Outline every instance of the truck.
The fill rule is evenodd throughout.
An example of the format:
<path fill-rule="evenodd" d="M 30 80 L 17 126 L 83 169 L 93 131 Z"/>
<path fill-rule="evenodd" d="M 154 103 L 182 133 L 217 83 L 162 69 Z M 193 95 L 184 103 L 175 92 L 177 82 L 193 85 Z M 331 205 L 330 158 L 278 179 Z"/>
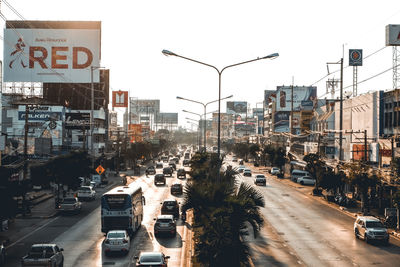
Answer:
<path fill-rule="evenodd" d="M 64 262 L 64 257 L 62 253 L 63 249 L 58 247 L 56 244 L 33 244 L 28 254 L 24 256 L 21 260 L 21 266 L 31 266 L 62 267 Z"/>
<path fill-rule="evenodd" d="M 64 212 L 80 212 L 82 208 L 82 204 L 79 200 L 78 202 L 78 198 L 74 197 L 65 197 L 60 203 L 58 207 L 59 211 Z"/>

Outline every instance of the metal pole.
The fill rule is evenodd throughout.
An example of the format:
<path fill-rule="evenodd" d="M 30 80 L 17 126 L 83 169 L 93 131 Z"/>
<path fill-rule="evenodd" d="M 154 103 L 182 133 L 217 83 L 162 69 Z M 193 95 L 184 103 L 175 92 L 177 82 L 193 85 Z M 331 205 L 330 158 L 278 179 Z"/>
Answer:
<path fill-rule="evenodd" d="M 264 116 L 265 112 L 265 100 L 263 100 L 263 108 L 262 123 L 262 135 L 264 138 L 265 127 L 264 129 L 265 125 L 264 125 L 265 123 L 265 116 L 264 118 L 265 114 Z"/>
<path fill-rule="evenodd" d="M 204 106 L 204 115 L 203 119 L 204 129 L 204 141 L 203 139 L 204 144 L 204 148 L 205 152 L 207 151 L 206 146 L 207 148 L 206 143 L 206 129 L 207 125 L 206 120 L 206 105 L 202 105 Z"/>
<path fill-rule="evenodd" d="M 340 65 L 341 65 L 340 82 L 340 121 L 339 144 L 339 160 L 342 161 L 343 159 L 342 146 L 343 139 L 342 141 L 343 135 L 342 131 L 343 129 L 343 58 L 341 58 Z"/>
<path fill-rule="evenodd" d="M 218 155 L 218 160 L 220 157 L 220 145 L 221 147 L 220 141 L 221 135 L 220 131 L 221 117 L 220 107 L 221 105 L 221 76 L 222 72 L 218 71 L 219 77 L 219 90 L 218 107 L 218 132 L 217 136 L 218 140 L 217 139 L 218 147 L 217 153 Z"/>
<path fill-rule="evenodd" d="M 94 169 L 94 148 L 93 143 L 94 121 L 94 91 L 93 72 L 93 66 L 91 66 L 91 104 L 90 123 L 90 131 L 91 149 L 91 155 L 92 165 L 92 169 Z"/>

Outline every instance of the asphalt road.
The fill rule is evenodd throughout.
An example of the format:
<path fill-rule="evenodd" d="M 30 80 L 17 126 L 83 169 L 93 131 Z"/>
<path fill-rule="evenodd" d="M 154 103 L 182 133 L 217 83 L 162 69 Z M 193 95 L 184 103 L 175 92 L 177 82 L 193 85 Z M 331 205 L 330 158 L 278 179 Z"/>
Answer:
<path fill-rule="evenodd" d="M 8 261 L 6 266 L 20 266 L 20 260 L 22 256 L 26 254 L 33 243 L 55 243 L 64 249 L 64 266 L 135 266 L 134 256 L 136 256 L 142 251 L 161 251 L 170 256 L 169 266 L 187 266 L 187 260 L 185 252 L 186 240 L 188 224 L 183 225 L 180 219 L 177 222 L 177 233 L 176 237 L 164 237 L 154 238 L 153 232 L 154 218 L 160 213 L 161 203 L 164 199 L 171 197 L 170 192 L 170 185 L 178 180 L 175 173 L 171 178 L 166 178 L 167 182 L 167 186 L 154 186 L 153 181 L 154 176 L 145 177 L 144 175 L 133 180 L 128 178 L 128 182 L 140 183 L 142 187 L 146 201 L 144 208 L 144 218 L 140 230 L 136 232 L 131 241 L 131 246 L 128 256 L 121 255 L 105 256 L 103 246 L 104 235 L 101 231 L 101 225 L 100 216 L 101 212 L 100 205 L 100 197 L 108 188 L 101 189 L 101 188 L 96 189 L 97 195 L 96 200 L 83 203 L 83 208 L 81 214 L 71 215 L 61 215 L 48 219 L 35 219 L 27 220 L 25 229 L 26 233 L 23 238 L 14 243 L 8 250 Z M 54 208 L 54 202 L 49 200 L 49 208 Z M 180 202 L 182 196 L 176 197 Z M 119 179 L 115 178 L 116 182 L 120 183 Z M 183 183 L 186 181 L 178 179 Z M 157 172 L 163 171 L 158 169 Z"/>
<path fill-rule="evenodd" d="M 353 228 L 355 218 L 327 205 L 309 194 L 311 186 L 302 186 L 286 180 L 282 181 L 263 172 L 267 177 L 267 186 L 257 186 L 264 196 L 266 205 L 262 212 L 266 220 L 266 224 L 258 238 L 248 237 L 253 255 L 253 262 L 255 266 L 291 266 L 295 265 L 316 266 L 399 266 L 400 258 L 400 242 L 392 237 L 388 246 L 379 243 L 369 244 L 355 238 Z M 253 177 L 240 177 L 245 181 L 253 184 L 256 171 L 253 167 Z"/>

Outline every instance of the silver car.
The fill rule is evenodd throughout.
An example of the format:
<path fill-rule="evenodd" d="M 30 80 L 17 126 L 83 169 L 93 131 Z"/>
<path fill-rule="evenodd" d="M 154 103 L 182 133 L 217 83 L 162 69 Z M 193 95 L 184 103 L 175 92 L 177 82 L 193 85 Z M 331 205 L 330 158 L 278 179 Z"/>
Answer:
<path fill-rule="evenodd" d="M 112 230 L 108 232 L 104 242 L 105 253 L 106 255 L 112 252 L 121 252 L 126 254 L 129 252 L 130 246 L 130 238 L 126 230 Z"/>
<path fill-rule="evenodd" d="M 168 234 L 174 236 L 176 236 L 176 223 L 173 215 L 159 215 L 156 220 L 156 222 L 154 226 L 154 234 L 156 237 L 160 234 L 165 233 L 163 234 Z"/>
<path fill-rule="evenodd" d="M 389 240 L 389 235 L 386 228 L 379 219 L 376 218 L 372 216 L 358 216 L 354 224 L 354 229 L 355 237 L 358 238 L 362 238 L 368 243 L 373 240 L 377 240 L 382 241 L 386 244 L 388 244 Z"/>
<path fill-rule="evenodd" d="M 141 252 L 139 256 L 137 256 L 133 257 L 137 260 L 136 266 L 160 266 L 167 267 L 169 256 L 165 256 L 162 252 Z"/>

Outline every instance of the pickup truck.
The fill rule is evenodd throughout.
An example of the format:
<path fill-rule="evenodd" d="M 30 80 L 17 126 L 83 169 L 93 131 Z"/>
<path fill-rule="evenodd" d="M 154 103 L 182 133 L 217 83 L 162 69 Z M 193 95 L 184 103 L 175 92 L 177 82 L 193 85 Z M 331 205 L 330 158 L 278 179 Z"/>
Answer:
<path fill-rule="evenodd" d="M 28 254 L 21 259 L 21 266 L 30 266 L 63 267 L 64 257 L 62 253 L 63 249 L 58 247 L 56 244 L 33 244 Z"/>
<path fill-rule="evenodd" d="M 96 193 L 92 188 L 91 186 L 82 186 L 78 188 L 77 195 L 78 199 L 89 199 L 94 200 L 96 195 Z"/>
<path fill-rule="evenodd" d="M 64 212 L 80 212 L 82 208 L 82 204 L 79 200 L 78 202 L 78 198 L 74 197 L 66 197 L 68 198 L 64 198 L 62 202 L 60 202 L 59 207 L 59 211 Z"/>

